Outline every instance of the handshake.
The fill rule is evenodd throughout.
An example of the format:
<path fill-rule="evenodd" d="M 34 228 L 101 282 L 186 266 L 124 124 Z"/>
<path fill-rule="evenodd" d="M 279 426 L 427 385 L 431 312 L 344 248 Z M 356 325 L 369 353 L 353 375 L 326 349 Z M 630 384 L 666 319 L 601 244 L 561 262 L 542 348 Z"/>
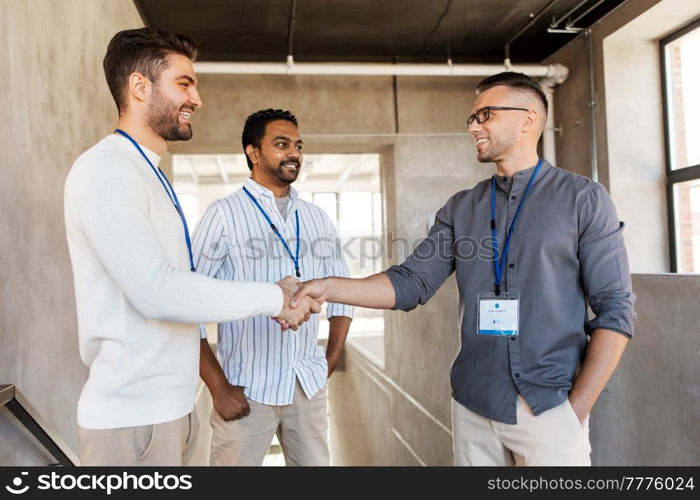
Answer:
<path fill-rule="evenodd" d="M 282 326 L 283 331 L 288 329 L 297 330 L 299 326 L 310 319 L 312 313 L 319 313 L 321 310 L 321 306 L 325 301 L 325 288 L 322 280 L 313 280 L 308 282 L 302 283 L 289 275 L 282 280 L 276 283 L 282 289 L 284 297 L 283 299 L 284 303 L 282 310 L 274 319 Z"/>

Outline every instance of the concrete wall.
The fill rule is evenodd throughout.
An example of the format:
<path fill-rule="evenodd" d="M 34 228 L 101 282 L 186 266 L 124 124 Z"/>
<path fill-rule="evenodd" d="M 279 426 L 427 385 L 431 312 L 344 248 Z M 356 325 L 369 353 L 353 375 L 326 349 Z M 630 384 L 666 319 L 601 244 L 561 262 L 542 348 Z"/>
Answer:
<path fill-rule="evenodd" d="M 591 420 L 592 460 L 597 465 L 700 465 L 700 428 L 697 421 L 700 414 L 700 362 L 700 311 L 697 306 L 697 299 L 700 295 L 700 275 L 633 275 L 633 286 L 638 298 L 637 310 L 638 314 L 636 335 L 630 343 L 615 375 L 596 405 Z"/>
<path fill-rule="evenodd" d="M 72 277 L 63 221 L 63 184 L 71 164 L 80 153 L 111 131 L 116 122 L 116 110 L 104 80 L 101 62 L 109 39 L 118 30 L 143 25 L 131 0 L 0 0 L 0 62 L 4 75 L 0 82 L 0 107 L 5 117 L 0 142 L 0 166 L 4 181 L 0 185 L 0 343 L 0 383 L 14 383 L 48 423 L 77 453 L 76 402 L 88 371 L 79 359 Z M 0 465 L 44 464 L 48 463 L 9 422 L 4 414 L 0 414 Z"/>
<path fill-rule="evenodd" d="M 700 3 L 666 0 L 658 3 L 603 39 L 603 48 L 606 113 L 606 123 L 608 135 L 608 158 L 611 196 L 617 201 L 620 218 L 628 223 L 627 239 L 628 247 L 634 249 L 630 256 L 633 273 L 668 272 L 670 264 L 667 206 L 663 103 L 659 40 L 700 15 Z"/>
<path fill-rule="evenodd" d="M 590 105 L 593 101 L 596 125 L 597 163 L 599 181 L 608 188 L 610 184 L 607 146 L 606 99 L 604 72 L 603 42 L 605 38 L 657 4 L 661 0 L 636 0 L 624 4 L 592 27 L 592 36 L 594 95 L 589 94 L 589 80 L 588 49 L 585 34 L 580 35 L 542 62 L 549 63 L 557 62 L 567 66 L 570 71 L 568 78 L 562 85 L 557 86 L 554 99 L 555 109 L 554 117 L 556 126 L 562 127 L 563 133 L 557 137 L 557 156 L 559 166 L 588 177 L 592 177 L 591 134 L 593 120 L 590 114 Z"/>
<path fill-rule="evenodd" d="M 356 466 L 379 466 L 394 465 L 398 466 L 437 465 L 447 466 L 452 464 L 451 443 L 451 431 L 426 408 L 392 380 L 379 365 L 371 361 L 371 354 L 362 340 L 355 340 L 346 347 L 344 354 L 344 363 L 331 379 L 329 390 L 331 463 L 335 465 Z"/>
<path fill-rule="evenodd" d="M 422 463 L 432 466 L 451 462 L 451 451 L 441 428 L 450 429 L 448 369 L 456 351 L 457 296 L 454 282 L 448 282 L 428 305 L 408 314 L 387 313 L 385 369 L 379 377 L 373 364 L 363 357 L 362 345 L 349 349 L 346 371 L 331 382 L 331 424 L 335 440 L 357 443 L 339 463 L 354 463 L 359 457 L 383 464 Z M 620 368 L 596 408 L 592 423 L 593 461 L 598 465 L 657 464 L 698 464 L 699 439 L 693 416 L 698 414 L 697 365 L 698 347 L 694 306 L 700 278 L 671 276 L 635 276 L 634 283 L 639 299 L 638 337 L 632 342 Z M 636 111 L 642 98 L 646 109 L 659 113 L 658 57 L 648 68 L 637 59 L 614 60 L 630 56 L 635 45 L 624 30 L 611 39 L 610 55 L 604 60 L 603 41 L 656 5 L 648 16 L 657 21 L 655 36 L 683 24 L 682 17 L 692 15 L 690 2 L 641 0 L 627 3 L 595 27 L 592 35 L 597 129 L 597 154 L 599 178 L 612 192 L 623 219 L 629 219 L 627 237 L 633 270 L 664 271 L 667 265 L 662 153 L 658 123 L 636 124 L 637 118 L 620 119 L 624 102 L 637 101 L 631 112 Z M 568 81 L 555 91 L 555 126 L 563 126 L 563 135 L 557 135 L 558 166 L 591 177 L 591 123 L 586 38 L 579 37 L 545 62 L 566 64 L 571 71 Z M 440 177 L 423 178 L 424 170 L 415 171 L 415 164 L 431 164 L 441 149 L 439 141 L 427 136 L 411 143 L 424 146 L 405 153 L 396 148 L 393 184 L 398 194 L 394 203 L 397 235 L 415 237 L 425 232 L 424 210 L 415 203 L 427 185 L 432 189 L 426 204 L 437 203 Z M 455 186 L 471 184 L 488 174 L 473 164 L 473 152 L 464 144 L 456 141 L 449 144 L 462 153 L 447 157 L 440 167 Z M 377 416 L 359 414 L 366 393 Z M 374 419 L 385 419 L 393 434 L 378 434 L 372 429 L 385 428 Z M 444 97 L 456 103 L 471 98 L 447 92 Z M 602 69 L 613 69 L 611 89 L 604 86 L 608 79 Z M 420 92 L 411 99 L 413 107 L 421 111 Z M 657 94 L 649 95 L 648 83 L 654 82 Z M 421 113 L 407 112 L 404 123 Z M 358 439 L 366 433 L 371 445 Z"/>
<path fill-rule="evenodd" d="M 611 466 L 644 465 L 671 466 L 700 464 L 700 427 L 696 424 L 700 410 L 700 365 L 697 361 L 700 348 L 700 317 L 695 298 L 700 296 L 700 276 L 682 275 L 633 275 L 633 285 L 638 298 L 638 318 L 636 335 L 630 343 L 615 374 L 595 406 L 591 419 L 592 460 L 594 465 Z M 444 416 L 427 410 L 429 403 L 423 394 L 415 397 L 426 405 L 413 401 L 405 388 L 374 363 L 361 341 L 356 341 L 346 349 L 343 367 L 332 377 L 330 387 L 331 413 L 331 439 L 334 463 L 348 465 L 450 465 L 452 457 L 450 446 L 449 419 L 445 423 Z M 421 361 L 422 355 L 414 350 L 404 362 L 415 379 L 435 379 Z M 436 386 L 433 390 L 446 394 L 444 387 Z"/>
<path fill-rule="evenodd" d="M 609 160 L 610 194 L 616 202 L 619 219 L 626 221 L 626 240 L 630 253 L 630 267 L 636 272 L 666 272 L 670 270 L 668 243 L 663 125 L 663 114 L 658 43 L 652 40 L 622 38 L 624 28 L 604 40 L 605 75 L 607 103 L 606 109 L 609 137 L 608 144 Z M 633 120 L 635 125 L 628 126 Z"/>
<path fill-rule="evenodd" d="M 593 78 L 594 94 L 590 95 L 589 84 L 588 46 L 585 34 L 581 35 L 547 59 L 547 64 L 556 62 L 569 66 L 570 74 L 566 82 L 555 89 L 555 125 L 562 128 L 563 133 L 557 136 L 557 166 L 591 177 L 593 173 L 593 160 L 591 155 L 592 103 L 596 126 L 597 171 L 599 180 L 610 192 L 617 206 L 620 218 L 627 223 L 626 236 L 632 273 L 667 272 L 670 268 L 666 206 L 662 100 L 658 45 L 659 39 L 700 15 L 700 3 L 681 0 L 636 0 L 626 3 L 592 27 Z"/>

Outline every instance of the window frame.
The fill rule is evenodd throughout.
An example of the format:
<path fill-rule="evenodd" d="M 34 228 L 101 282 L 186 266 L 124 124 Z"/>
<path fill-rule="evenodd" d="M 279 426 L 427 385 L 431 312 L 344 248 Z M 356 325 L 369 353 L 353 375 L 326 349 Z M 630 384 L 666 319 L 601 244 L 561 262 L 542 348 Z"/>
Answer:
<path fill-rule="evenodd" d="M 672 163 L 672 150 L 676 139 L 671 136 L 671 129 L 672 111 L 669 105 L 668 82 L 666 49 L 669 44 L 695 30 L 700 28 L 700 18 L 694 20 L 660 40 L 659 44 L 663 114 L 664 143 L 666 170 L 666 189 L 668 224 L 670 268 L 672 273 L 678 273 L 679 262 L 678 255 L 679 242 L 676 233 L 676 202 L 674 194 L 674 188 L 676 184 L 692 180 L 700 179 L 700 164 L 689 166 L 674 170 Z"/>

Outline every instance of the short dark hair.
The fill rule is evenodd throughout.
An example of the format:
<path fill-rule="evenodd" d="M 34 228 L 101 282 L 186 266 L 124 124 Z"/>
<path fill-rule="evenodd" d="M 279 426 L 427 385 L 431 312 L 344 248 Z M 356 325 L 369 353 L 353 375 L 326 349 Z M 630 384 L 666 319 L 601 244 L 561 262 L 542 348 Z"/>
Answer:
<path fill-rule="evenodd" d="M 530 93 L 538 98 L 543 106 L 546 114 L 548 111 L 548 104 L 547 99 L 540 85 L 530 77 L 522 73 L 514 72 L 502 72 L 491 76 L 482 80 L 477 84 L 476 91 L 477 95 L 495 86 L 506 86 L 518 90 Z"/>
<path fill-rule="evenodd" d="M 135 72 L 139 72 L 155 83 L 167 64 L 167 57 L 172 53 L 184 55 L 193 61 L 197 58 L 198 51 L 195 42 L 185 35 L 172 33 L 156 28 L 144 27 L 146 28 L 124 30 L 117 33 L 109 43 L 103 62 L 104 71 L 108 86 L 121 115 L 127 108 L 126 91 L 129 76 Z"/>
<path fill-rule="evenodd" d="M 250 159 L 245 152 L 247 145 L 252 145 L 258 149 L 265 134 L 266 126 L 269 122 L 280 120 L 286 120 L 298 127 L 298 123 L 296 118 L 289 110 L 275 109 L 270 109 L 260 110 L 252 114 L 246 119 L 242 134 L 242 145 L 249 169 L 252 171 L 253 165 Z"/>

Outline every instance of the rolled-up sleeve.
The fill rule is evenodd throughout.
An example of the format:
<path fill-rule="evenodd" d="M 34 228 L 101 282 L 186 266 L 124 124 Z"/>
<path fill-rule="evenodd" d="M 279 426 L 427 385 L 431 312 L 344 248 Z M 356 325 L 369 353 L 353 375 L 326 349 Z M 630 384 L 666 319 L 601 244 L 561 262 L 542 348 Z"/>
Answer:
<path fill-rule="evenodd" d="M 614 205 L 607 191 L 600 184 L 594 184 L 590 190 L 582 199 L 579 211 L 579 259 L 584 290 L 595 317 L 587 322 L 586 329 L 588 333 L 600 328 L 615 331 L 629 337 L 633 335 L 636 314 L 634 309 L 635 297 L 632 288 L 628 260 L 623 238 L 624 223 L 619 221 Z"/>
<path fill-rule="evenodd" d="M 455 268 L 453 248 L 454 235 L 452 219 L 454 200 L 454 196 L 437 212 L 435 222 L 431 228 L 427 237 L 418 245 L 409 258 L 401 264 L 393 266 L 385 271 L 395 290 L 396 301 L 393 310 L 399 310 L 410 311 L 418 305 L 423 305 L 434 295 L 447 278 L 451 275 Z"/>

